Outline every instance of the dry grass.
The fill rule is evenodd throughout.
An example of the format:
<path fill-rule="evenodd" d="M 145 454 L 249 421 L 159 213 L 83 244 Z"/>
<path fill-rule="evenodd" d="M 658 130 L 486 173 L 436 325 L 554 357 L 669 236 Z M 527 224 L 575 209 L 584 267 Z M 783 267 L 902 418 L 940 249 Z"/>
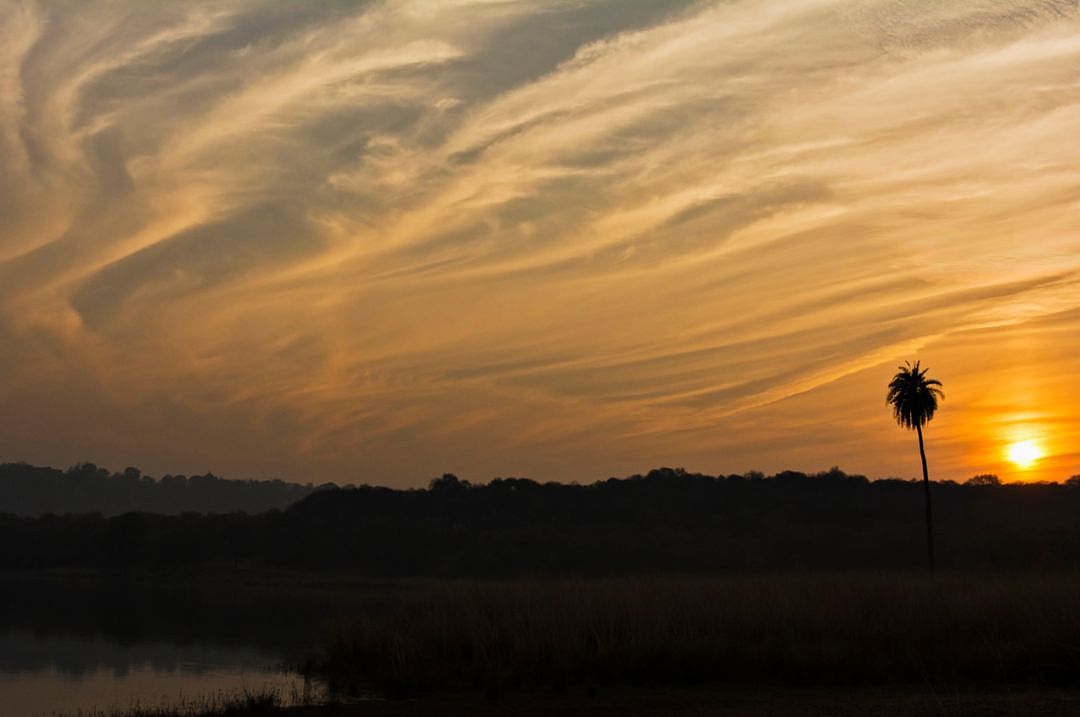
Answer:
<path fill-rule="evenodd" d="M 491 693 L 513 688 L 556 689 L 578 686 L 703 683 L 716 684 L 775 683 L 793 685 L 930 685 L 995 684 L 1080 685 L 1080 575 L 924 576 L 799 576 L 708 578 L 684 577 L 455 583 L 435 587 L 384 619 L 341 626 L 328 642 L 323 668 L 341 685 L 393 695 L 478 688 Z"/>
<path fill-rule="evenodd" d="M 244 717 L 277 713 L 286 703 L 278 691 L 270 688 L 256 691 L 247 691 L 237 694 L 220 694 L 216 696 L 190 700 L 182 700 L 172 704 L 154 706 L 138 704 L 106 710 L 97 709 L 81 710 L 66 717 Z"/>

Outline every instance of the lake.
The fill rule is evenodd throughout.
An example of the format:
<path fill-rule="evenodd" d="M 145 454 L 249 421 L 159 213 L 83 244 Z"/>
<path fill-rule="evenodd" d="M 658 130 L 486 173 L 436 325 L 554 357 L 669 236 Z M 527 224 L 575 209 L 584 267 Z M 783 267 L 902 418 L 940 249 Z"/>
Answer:
<path fill-rule="evenodd" d="M 311 583 L 296 577 L 269 576 L 170 578 L 83 575 L 79 576 L 0 576 L 0 701 L 5 717 L 32 717 L 124 708 L 137 704 L 150 707 L 196 703 L 249 691 L 275 690 L 286 703 L 322 693 L 322 685 L 304 679 L 296 666 L 317 650 L 325 634 L 336 622 L 383 610 L 399 601 L 403 589 L 387 584 Z"/>

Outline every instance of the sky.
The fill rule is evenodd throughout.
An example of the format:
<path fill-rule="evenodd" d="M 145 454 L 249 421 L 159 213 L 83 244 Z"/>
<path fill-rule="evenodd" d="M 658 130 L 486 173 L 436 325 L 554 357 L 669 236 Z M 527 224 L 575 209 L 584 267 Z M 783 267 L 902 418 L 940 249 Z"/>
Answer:
<path fill-rule="evenodd" d="M 1080 12 L 1072 0 L 598 0 L 194 1 L 0 0 L 0 460 L 64 466 L 83 461 L 159 474 L 212 472 L 229 477 L 419 485 L 446 471 L 477 481 L 501 475 L 584 482 L 672 465 L 709 473 L 841 468 L 875 477 L 916 477 L 920 471 L 915 435 L 896 427 L 883 397 L 899 362 L 919 359 L 947 395 L 926 434 L 931 477 L 959 480 L 991 471 L 1005 480 L 1061 480 L 1080 472 Z M 1010 446 L 1027 440 L 1042 457 L 1025 467 L 1008 460 Z"/>

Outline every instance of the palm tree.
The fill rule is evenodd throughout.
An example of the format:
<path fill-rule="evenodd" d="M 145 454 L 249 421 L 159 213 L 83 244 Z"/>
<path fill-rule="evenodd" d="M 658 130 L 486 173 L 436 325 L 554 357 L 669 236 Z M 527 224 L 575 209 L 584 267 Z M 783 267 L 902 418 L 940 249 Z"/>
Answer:
<path fill-rule="evenodd" d="M 901 427 L 917 430 L 921 458 L 925 493 L 928 566 L 931 574 L 934 570 L 933 532 L 930 488 L 922 428 L 933 418 L 938 406 L 938 400 L 945 398 L 939 381 L 926 378 L 927 369 L 920 369 L 920 362 L 916 361 L 913 366 L 907 362 L 901 366 L 889 384 L 886 402 L 892 407 L 894 418 Z"/>

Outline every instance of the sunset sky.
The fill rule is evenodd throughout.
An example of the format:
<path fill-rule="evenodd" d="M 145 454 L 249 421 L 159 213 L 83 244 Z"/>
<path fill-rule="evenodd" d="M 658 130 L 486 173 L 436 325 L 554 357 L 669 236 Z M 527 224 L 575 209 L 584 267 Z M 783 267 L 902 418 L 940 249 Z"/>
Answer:
<path fill-rule="evenodd" d="M 1072 0 L 725 0 L 486 0 L 130 2 L 0 0 L 0 460 L 64 466 L 83 460 L 146 471 L 416 486 L 447 470 L 477 481 L 498 475 L 585 482 L 665 465 L 712 473 L 840 468 L 877 477 L 920 474 L 915 436 L 896 427 L 883 398 L 897 363 L 918 358 L 944 386 L 946 399 L 927 433 L 931 477 L 960 480 L 990 471 L 1007 480 L 1061 480 L 1080 472 L 1080 14 Z M 1008 460 L 1010 446 L 1026 440 L 1044 455 L 1025 469 Z"/>

